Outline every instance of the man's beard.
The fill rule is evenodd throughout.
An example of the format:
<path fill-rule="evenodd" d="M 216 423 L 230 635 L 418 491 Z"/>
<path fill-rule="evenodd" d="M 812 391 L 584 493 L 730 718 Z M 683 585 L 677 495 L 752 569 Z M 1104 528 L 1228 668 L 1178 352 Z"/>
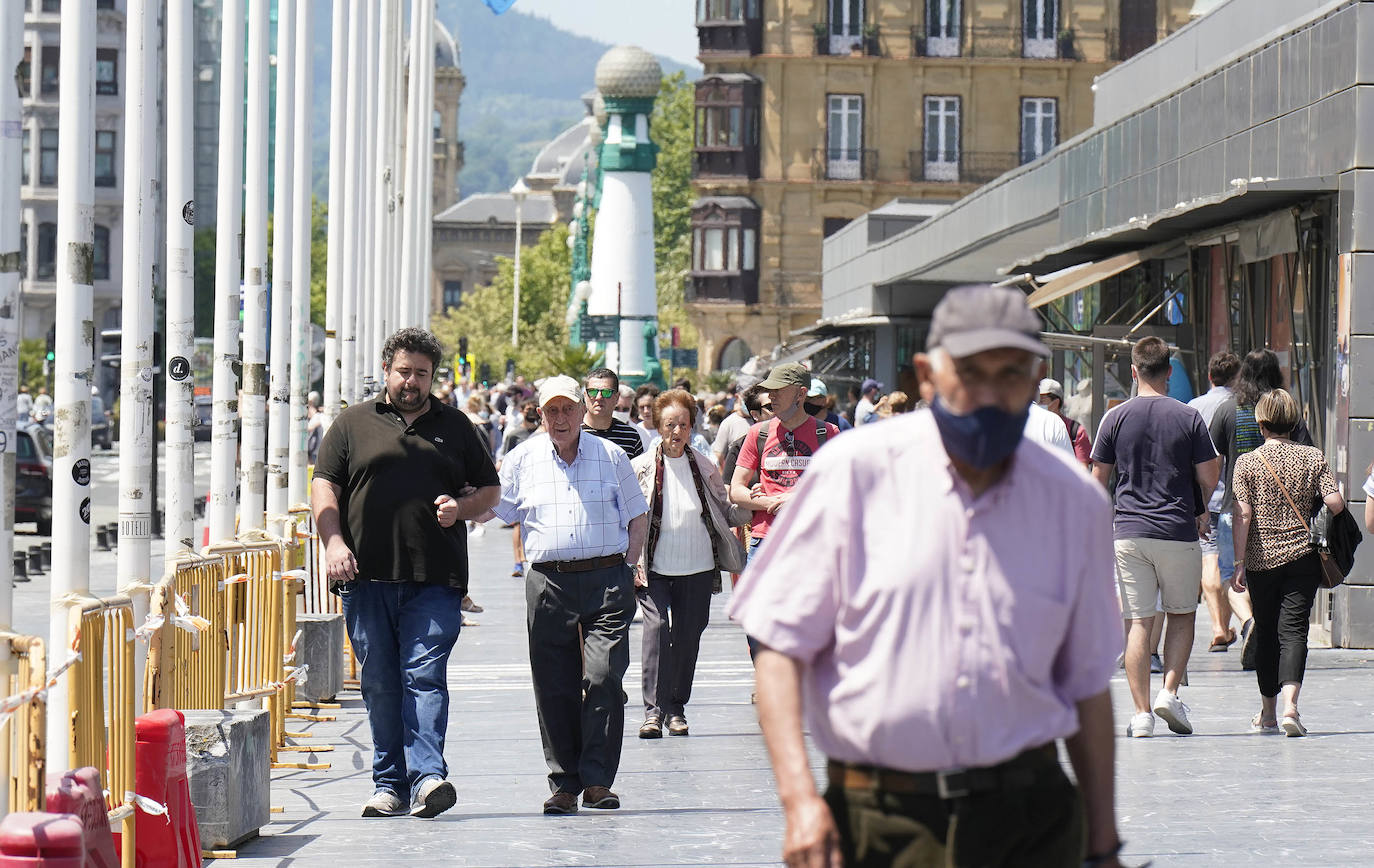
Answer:
<path fill-rule="evenodd" d="M 414 412 L 422 408 L 428 398 L 427 394 L 416 388 L 403 386 L 396 389 L 388 389 L 388 400 L 399 410 L 403 412 Z"/>

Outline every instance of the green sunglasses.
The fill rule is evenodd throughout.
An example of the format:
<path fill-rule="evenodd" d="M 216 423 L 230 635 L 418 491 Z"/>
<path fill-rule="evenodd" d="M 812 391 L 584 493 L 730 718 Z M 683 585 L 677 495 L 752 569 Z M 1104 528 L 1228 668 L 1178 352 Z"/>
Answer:
<path fill-rule="evenodd" d="M 599 389 L 593 388 L 587 388 L 585 391 L 586 396 L 590 398 L 609 398 L 618 394 L 618 390 L 611 388 L 603 388 Z"/>

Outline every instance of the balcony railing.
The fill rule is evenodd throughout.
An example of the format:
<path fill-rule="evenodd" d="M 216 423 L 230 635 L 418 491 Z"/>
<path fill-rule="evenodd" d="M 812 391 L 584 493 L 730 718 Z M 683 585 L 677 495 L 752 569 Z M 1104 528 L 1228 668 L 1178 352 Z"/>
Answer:
<path fill-rule="evenodd" d="M 911 26 L 912 55 L 920 57 L 980 57 L 984 58 L 1079 59 L 1072 30 L 1051 37 L 1042 37 L 1015 27 L 987 27 L 961 28 L 936 34 L 928 33 L 924 25 Z"/>
<path fill-rule="evenodd" d="M 694 271 L 687 286 L 686 302 L 721 302 L 747 304 L 758 304 L 758 271 L 736 272 L 712 272 Z"/>
<path fill-rule="evenodd" d="M 870 181 L 876 178 L 878 162 L 878 151 L 873 149 L 821 148 L 813 151 L 813 165 L 814 175 L 817 180 L 848 181 Z"/>
<path fill-rule="evenodd" d="M 928 183 L 984 184 L 1026 162 L 1018 152 L 963 152 L 956 155 L 946 155 L 914 149 L 910 154 L 910 181 Z"/>
<path fill-rule="evenodd" d="M 695 149 L 693 156 L 693 177 L 734 177 L 754 179 L 758 177 L 760 165 L 759 149 L 756 145 L 736 148 Z"/>
<path fill-rule="evenodd" d="M 763 28 L 761 18 L 732 20 L 712 20 L 702 21 L 697 24 L 699 47 L 700 54 L 742 54 L 755 55 L 762 52 L 762 40 Z"/>
<path fill-rule="evenodd" d="M 844 34 L 834 33 L 827 27 L 822 30 L 818 28 L 815 37 L 815 55 L 820 56 L 857 56 L 878 57 L 882 56 L 880 37 L 880 28 L 871 25 L 865 27 L 862 33 L 852 34 Z"/>

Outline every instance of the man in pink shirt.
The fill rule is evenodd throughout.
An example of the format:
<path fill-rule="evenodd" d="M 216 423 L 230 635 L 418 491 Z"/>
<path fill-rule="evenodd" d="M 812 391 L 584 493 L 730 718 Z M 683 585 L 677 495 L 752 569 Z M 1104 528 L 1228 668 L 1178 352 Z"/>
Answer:
<path fill-rule="evenodd" d="M 756 659 L 759 713 L 787 822 L 783 850 L 787 865 L 919 865 L 990 865 L 1117 866 L 1121 846 L 1115 822 L 1113 722 L 1108 686 L 1122 642 L 1114 593 L 1111 509 L 1105 494 L 1070 459 L 1022 437 L 1029 405 L 1036 397 L 1043 348 L 1037 319 L 1016 290 L 981 286 L 951 290 L 937 307 L 918 371 L 936 385 L 931 409 L 840 437 L 812 462 L 735 593 L 729 614 L 762 645 Z M 829 786 L 822 798 L 810 773 L 803 736 L 803 706 L 814 742 L 828 757 Z M 1057 759 L 1058 739 L 1064 739 L 1078 784 L 1071 783 Z"/>

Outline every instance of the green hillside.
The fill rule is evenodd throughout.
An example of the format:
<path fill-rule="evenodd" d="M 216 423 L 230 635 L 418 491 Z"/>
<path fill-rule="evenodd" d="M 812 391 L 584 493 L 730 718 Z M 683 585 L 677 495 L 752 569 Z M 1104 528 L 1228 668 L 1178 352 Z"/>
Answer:
<path fill-rule="evenodd" d="M 437 0 L 437 15 L 459 42 L 466 85 L 460 109 L 460 135 L 465 147 L 465 166 L 459 177 L 461 195 L 508 189 L 544 144 L 584 114 L 580 96 L 594 87 L 594 65 L 610 45 L 563 31 L 544 19 L 517 11 L 519 6 L 500 16 L 493 15 L 480 0 Z M 332 4 L 316 3 L 315 91 L 314 95 L 315 191 L 322 197 L 327 194 L 330 78 L 329 44 Z M 674 61 L 659 58 L 667 75 L 688 68 Z"/>

